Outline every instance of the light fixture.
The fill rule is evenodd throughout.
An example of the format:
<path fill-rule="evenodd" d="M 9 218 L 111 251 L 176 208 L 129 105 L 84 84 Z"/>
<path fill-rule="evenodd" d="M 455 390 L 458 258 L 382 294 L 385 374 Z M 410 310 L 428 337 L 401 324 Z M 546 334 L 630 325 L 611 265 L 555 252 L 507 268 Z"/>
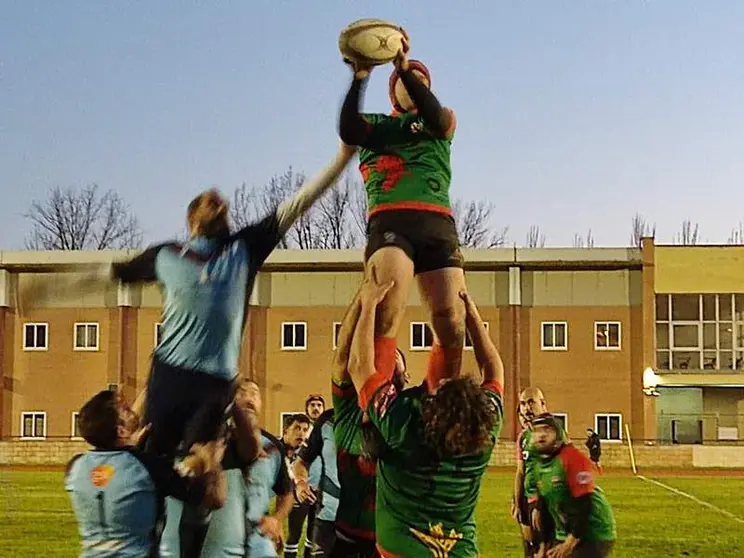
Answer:
<path fill-rule="evenodd" d="M 656 389 L 658 385 L 659 381 L 658 377 L 652 368 L 650 366 L 644 370 L 643 375 L 643 391 L 645 395 L 654 397 L 658 397 L 660 394 Z"/>

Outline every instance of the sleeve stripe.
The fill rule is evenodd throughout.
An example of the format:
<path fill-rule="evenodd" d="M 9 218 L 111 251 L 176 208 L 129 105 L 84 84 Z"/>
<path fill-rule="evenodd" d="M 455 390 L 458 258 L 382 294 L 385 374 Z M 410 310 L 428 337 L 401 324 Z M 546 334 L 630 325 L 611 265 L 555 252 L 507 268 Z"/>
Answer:
<path fill-rule="evenodd" d="M 376 394 L 382 387 L 391 381 L 383 374 L 377 372 L 369 377 L 359 393 L 359 404 L 362 409 L 366 409 Z"/>
<path fill-rule="evenodd" d="M 497 381 L 492 381 L 490 382 L 484 382 L 481 386 L 482 390 L 493 392 L 503 398 L 503 387 L 501 383 Z"/>

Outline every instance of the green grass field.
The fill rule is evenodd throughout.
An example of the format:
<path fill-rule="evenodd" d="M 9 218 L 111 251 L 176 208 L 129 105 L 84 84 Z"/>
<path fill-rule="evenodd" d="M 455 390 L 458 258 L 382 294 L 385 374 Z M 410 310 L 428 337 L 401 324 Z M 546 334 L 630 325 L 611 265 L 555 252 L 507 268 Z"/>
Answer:
<path fill-rule="evenodd" d="M 623 473 L 608 472 L 598 481 L 607 494 L 616 514 L 619 540 L 615 556 L 620 558 L 715 557 L 744 558 L 744 525 L 714 510 L 664 489 Z M 0 532 L 2 536 L 0 557 L 72 557 L 77 555 L 78 543 L 75 521 L 65 492 L 62 487 L 62 472 L 0 471 Z M 517 527 L 507 514 L 512 478 L 509 472 L 490 472 L 485 479 L 478 514 L 481 547 L 484 558 L 522 556 Z M 673 476 L 648 474 L 648 476 L 744 519 L 744 476 Z"/>

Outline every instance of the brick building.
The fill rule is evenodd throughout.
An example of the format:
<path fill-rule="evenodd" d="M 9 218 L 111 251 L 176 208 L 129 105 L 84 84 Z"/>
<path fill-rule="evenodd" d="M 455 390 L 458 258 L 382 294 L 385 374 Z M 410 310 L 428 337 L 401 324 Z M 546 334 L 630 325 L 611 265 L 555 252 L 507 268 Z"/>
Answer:
<path fill-rule="evenodd" d="M 587 427 L 595 428 L 604 439 L 620 440 L 626 423 L 634 439 L 693 441 L 744 437 L 744 247 L 663 247 L 646 239 L 642 249 L 501 249 L 466 251 L 468 285 L 505 360 L 508 419 L 502 436 L 515 438 L 514 412 L 518 390 L 533 383 L 545 391 L 552 410 L 562 415 L 572 436 L 582 437 Z M 0 252 L 0 434 L 3 438 L 60 439 L 75 437 L 75 412 L 92 393 L 115 386 L 132 399 L 145 383 L 151 352 L 157 342 L 162 297 L 157 287 L 129 288 L 114 285 L 104 293 L 81 293 L 37 308 L 18 294 L 31 276 L 52 283 L 67 264 L 110 261 L 128 254 L 105 252 Z M 264 421 L 267 429 L 278 432 L 282 414 L 301 410 L 307 393 L 330 395 L 330 364 L 339 322 L 361 279 L 361 253 L 356 251 L 276 251 L 267 262 L 251 297 L 251 313 L 240 368 L 258 380 L 265 395 Z M 398 338 L 416 382 L 420 381 L 431 340 L 426 313 L 414 291 Z M 466 354 L 465 371 L 476 369 L 471 350 Z"/>

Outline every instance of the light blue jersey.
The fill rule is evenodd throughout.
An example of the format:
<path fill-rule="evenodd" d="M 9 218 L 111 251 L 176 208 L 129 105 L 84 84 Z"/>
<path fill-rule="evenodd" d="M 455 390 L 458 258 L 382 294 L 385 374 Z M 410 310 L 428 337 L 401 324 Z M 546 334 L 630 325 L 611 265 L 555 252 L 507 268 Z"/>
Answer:
<path fill-rule="evenodd" d="M 76 457 L 70 462 L 65 478 L 65 488 L 69 493 L 78 524 L 82 543 L 81 557 L 92 558 L 117 556 L 122 558 L 133 557 L 141 558 L 149 555 L 156 544 L 155 533 L 156 524 L 162 511 L 164 496 L 169 495 L 183 499 L 194 505 L 199 505 L 204 494 L 204 487 L 180 477 L 167 460 L 141 454 L 131 449 L 122 449 L 111 451 L 91 451 Z"/>
<path fill-rule="evenodd" d="M 305 464 L 309 464 L 309 476 L 315 467 L 320 463 L 320 473 L 321 506 L 315 518 L 325 521 L 335 522 L 340 493 L 336 454 L 333 419 L 333 410 L 329 409 L 322 414 L 316 422 L 306 444 L 302 446 L 298 456 Z M 307 483 L 312 486 L 310 478 Z"/>
<path fill-rule="evenodd" d="M 262 440 L 267 455 L 256 460 L 247 470 L 240 467 L 234 447 L 230 448 L 223 465 L 227 479 L 227 503 L 221 508 L 213 512 L 200 557 L 205 558 L 241 558 L 247 555 L 253 558 L 274 558 L 278 556 L 272 541 L 261 534 L 257 528 L 260 519 L 268 513 L 271 499 L 275 494 L 286 494 L 290 490 L 288 473 L 284 461 L 282 445 L 268 433 L 263 433 Z M 179 530 L 183 506 L 180 501 L 168 497 L 166 504 L 166 524 L 161 538 L 160 551 L 161 558 L 180 558 Z"/>

